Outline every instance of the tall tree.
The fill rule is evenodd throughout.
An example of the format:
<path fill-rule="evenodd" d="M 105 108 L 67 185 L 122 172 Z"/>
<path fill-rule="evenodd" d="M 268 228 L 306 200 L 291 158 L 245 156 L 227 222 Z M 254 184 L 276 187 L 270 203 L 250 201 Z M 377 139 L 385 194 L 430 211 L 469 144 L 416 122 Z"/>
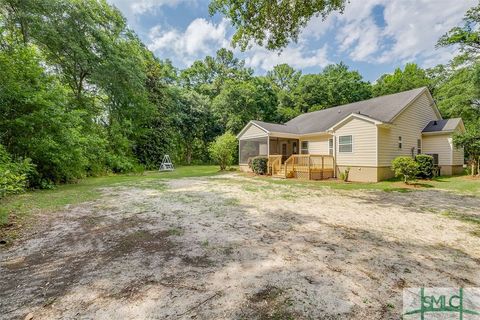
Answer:
<path fill-rule="evenodd" d="M 458 45 L 463 53 L 453 59 L 443 73 L 446 77 L 439 85 L 434 95 L 437 100 L 442 113 L 449 117 L 462 117 L 467 125 L 476 125 L 480 119 L 480 63 L 478 59 L 480 58 L 480 4 L 467 11 L 463 20 L 463 25 L 459 26 L 453 28 L 439 39 L 437 46 L 442 47 Z"/>
<path fill-rule="evenodd" d="M 466 124 L 474 123 L 480 121 L 480 101 L 478 89 L 479 87 L 475 80 L 478 76 L 478 68 L 469 67 L 455 68 L 449 67 L 446 71 L 446 79 L 441 82 L 434 90 L 434 97 L 441 112 L 444 117 L 449 118 L 461 117 Z"/>
<path fill-rule="evenodd" d="M 181 139 L 181 143 L 179 145 L 184 151 L 184 161 L 190 165 L 194 157 L 194 153 L 196 149 L 202 149 L 199 153 L 208 153 L 208 143 L 205 142 L 204 136 L 206 127 L 208 123 L 207 119 L 211 117 L 209 108 L 208 107 L 208 97 L 201 95 L 194 91 L 182 89 L 177 89 L 176 95 L 174 95 L 177 112 L 174 120 L 175 125 L 178 130 Z"/>
<path fill-rule="evenodd" d="M 297 87 L 301 76 L 301 72 L 296 70 L 287 64 L 281 64 L 276 66 L 272 70 L 268 72 L 266 77 L 272 84 L 272 86 L 276 94 L 278 102 L 276 120 L 279 122 L 285 122 L 293 118 L 299 114 L 295 109 L 295 103 L 293 94 Z"/>
<path fill-rule="evenodd" d="M 395 93 L 425 86 L 431 87 L 431 81 L 427 75 L 426 71 L 422 69 L 414 63 L 407 63 L 403 70 L 399 68 L 395 69 L 394 74 L 385 74 L 381 76 L 373 86 L 372 90 L 373 96 L 380 96 Z"/>
<path fill-rule="evenodd" d="M 234 35 L 232 41 L 234 45 L 239 45 L 243 51 L 253 42 L 272 50 L 284 48 L 292 41 L 297 41 L 299 33 L 311 18 L 315 16 L 321 16 L 325 19 L 332 11 L 338 11 L 342 13 L 346 0 L 312 0 L 308 1 L 298 0 L 281 0 L 277 1 L 263 0 L 211 0 L 209 9 L 211 14 L 220 13 L 227 17 L 232 23 L 237 30 Z"/>
<path fill-rule="evenodd" d="M 215 57 L 207 56 L 203 61 L 199 60 L 195 61 L 190 67 L 182 71 L 180 78 L 181 84 L 186 87 L 213 98 L 218 95 L 225 81 L 231 79 L 240 80 L 245 80 L 251 77 L 253 73 L 253 70 L 245 67 L 245 62 L 234 57 L 233 52 L 223 48 L 218 50 Z"/>
<path fill-rule="evenodd" d="M 240 131 L 248 122 L 253 119 L 267 121 L 275 121 L 275 112 L 277 103 L 275 94 L 269 81 L 261 77 L 256 77 L 247 81 L 237 81 L 231 80 L 225 83 L 223 90 L 220 93 L 213 101 L 213 111 L 224 132 L 228 130 L 235 133 Z"/>
<path fill-rule="evenodd" d="M 350 71 L 344 63 L 334 65 L 330 65 L 325 68 L 322 73 L 306 75 L 302 76 L 295 92 L 295 101 L 297 110 L 301 113 L 329 108 L 335 106 L 367 99 L 371 97 L 371 91 L 370 84 L 363 79 L 359 72 L 355 71 Z"/>

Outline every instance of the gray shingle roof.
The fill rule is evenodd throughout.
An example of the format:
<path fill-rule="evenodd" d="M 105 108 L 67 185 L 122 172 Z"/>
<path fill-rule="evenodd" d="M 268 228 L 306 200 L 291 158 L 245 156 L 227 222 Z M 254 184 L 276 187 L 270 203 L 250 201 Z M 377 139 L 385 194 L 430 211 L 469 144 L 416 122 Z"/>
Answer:
<path fill-rule="evenodd" d="M 415 89 L 394 94 L 382 96 L 366 100 L 303 114 L 283 124 L 275 124 L 258 121 L 253 121 L 270 132 L 304 134 L 320 132 L 324 132 L 354 112 L 384 122 L 390 122 L 413 100 L 427 88 L 425 87 Z"/>
<path fill-rule="evenodd" d="M 298 129 L 297 127 L 292 125 L 288 126 L 285 124 L 281 124 L 271 123 L 255 120 L 251 121 L 251 122 L 256 124 L 270 132 L 276 132 L 289 133 L 298 134 Z"/>
<path fill-rule="evenodd" d="M 429 122 L 422 132 L 426 133 L 429 132 L 450 132 L 455 130 L 462 120 L 460 119 L 462 118 L 451 118 L 453 119 L 449 119 L 437 120 Z"/>

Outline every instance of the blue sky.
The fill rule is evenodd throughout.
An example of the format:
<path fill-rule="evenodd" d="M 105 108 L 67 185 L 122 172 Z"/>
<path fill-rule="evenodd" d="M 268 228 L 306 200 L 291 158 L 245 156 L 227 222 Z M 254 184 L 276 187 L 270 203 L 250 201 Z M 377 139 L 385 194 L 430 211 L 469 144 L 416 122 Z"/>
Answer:
<path fill-rule="evenodd" d="M 466 10 L 477 3 L 473 0 L 352 0 L 347 5 L 344 14 L 334 13 L 324 21 L 319 18 L 313 18 L 301 34 L 298 43 L 293 43 L 283 50 L 281 54 L 256 46 L 244 52 L 231 47 L 230 40 L 234 30 L 228 20 L 218 15 L 211 17 L 208 13 L 208 0 L 107 0 L 119 8 L 127 18 L 130 27 L 134 29 L 147 46 L 160 58 L 172 60 L 175 66 L 181 69 L 187 67 L 195 60 L 202 59 L 207 55 L 214 55 L 216 50 L 222 47 L 232 49 L 239 58 L 245 59 L 247 66 L 252 67 L 257 74 L 263 74 L 277 64 L 287 63 L 305 73 L 317 73 L 328 64 L 343 61 L 354 70 L 358 70 L 367 80 L 374 81 L 381 75 L 392 71 L 408 62 L 415 62 L 425 68 L 448 62 L 455 53 L 455 48 L 434 49 L 437 39 L 448 30 L 460 23 Z"/>

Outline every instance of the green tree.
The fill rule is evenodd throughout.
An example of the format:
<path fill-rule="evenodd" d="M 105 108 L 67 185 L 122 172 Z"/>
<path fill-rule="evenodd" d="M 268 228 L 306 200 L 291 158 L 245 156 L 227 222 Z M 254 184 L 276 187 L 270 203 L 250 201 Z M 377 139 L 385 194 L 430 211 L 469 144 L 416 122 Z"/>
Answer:
<path fill-rule="evenodd" d="M 208 145 L 204 139 L 204 135 L 207 123 L 207 119 L 211 117 L 208 106 L 208 98 L 194 91 L 182 89 L 177 89 L 175 94 L 176 114 L 174 124 L 178 131 L 180 140 L 180 146 L 184 151 L 184 160 L 187 164 L 191 164 L 195 156 L 194 152 L 200 150 L 200 152 L 206 152 Z"/>
<path fill-rule="evenodd" d="M 471 167 L 471 175 L 480 175 L 480 126 L 477 122 L 475 125 L 468 126 L 466 132 L 462 133 L 458 133 L 454 134 L 453 139 L 454 146 L 463 148 L 466 156 L 469 158 Z"/>
<path fill-rule="evenodd" d="M 243 51 L 253 42 L 260 45 L 264 45 L 269 49 L 279 49 L 287 46 L 289 42 L 296 41 L 301 30 L 313 16 L 321 16 L 324 18 L 333 11 L 338 11 L 342 12 L 344 8 L 345 0 L 313 0 L 309 1 L 291 0 L 270 1 L 266 0 L 211 0 L 209 9 L 211 14 L 220 13 L 227 17 L 232 23 L 236 30 L 232 40 L 234 45 L 239 45 Z"/>
<path fill-rule="evenodd" d="M 86 129 L 83 112 L 78 110 L 70 110 L 69 89 L 61 85 L 56 77 L 48 74 L 41 65 L 42 60 L 34 46 L 12 46 L 7 50 L 0 51 L 0 81 L 2 85 L 0 91 L 0 128 L 2 133 L 0 141 L 12 155 L 31 158 L 36 165 L 40 180 L 48 180 L 58 182 L 65 182 L 85 175 L 88 169 L 94 167 L 91 162 L 102 158 L 101 152 L 96 148 L 105 144 L 104 140 L 93 132 Z"/>
<path fill-rule="evenodd" d="M 199 60 L 195 61 L 190 67 L 182 71 L 180 77 L 180 81 L 182 85 L 189 89 L 192 89 L 202 94 L 213 98 L 218 95 L 224 83 L 228 80 L 235 80 L 240 81 L 249 79 L 253 75 L 253 70 L 249 68 L 245 68 L 245 61 L 235 58 L 232 51 L 223 48 L 218 50 L 215 57 L 207 56 L 203 61 Z"/>
<path fill-rule="evenodd" d="M 276 113 L 277 113 L 276 121 L 283 123 L 293 118 L 299 114 L 295 107 L 294 92 L 298 85 L 301 75 L 301 71 L 297 71 L 287 64 L 281 64 L 274 67 L 271 71 L 267 72 L 266 78 L 270 81 L 277 97 L 278 104 Z"/>
<path fill-rule="evenodd" d="M 301 113 L 324 109 L 340 105 L 367 99 L 371 97 L 371 88 L 369 83 L 364 80 L 358 71 L 351 71 L 344 63 L 334 65 L 330 65 L 325 68 L 321 74 L 315 74 L 305 75 L 301 77 L 298 85 L 294 93 L 296 109 Z"/>
<path fill-rule="evenodd" d="M 296 70 L 287 64 L 276 65 L 271 71 L 268 71 L 266 77 L 274 84 L 276 88 L 286 91 L 291 91 L 295 89 L 298 84 L 300 78 L 302 73 Z"/>
<path fill-rule="evenodd" d="M 226 82 L 224 88 L 220 93 L 213 101 L 212 108 L 217 120 L 223 131 L 239 132 L 248 122 L 253 119 L 267 121 L 274 121 L 275 117 L 275 112 L 277 103 L 275 94 L 269 81 L 262 77 L 256 77 L 248 81 L 230 81 Z"/>
<path fill-rule="evenodd" d="M 431 81 L 427 75 L 426 71 L 422 69 L 414 63 L 407 63 L 403 70 L 399 68 L 395 69 L 394 74 L 385 74 L 381 76 L 373 86 L 372 90 L 373 96 L 379 96 L 396 93 L 426 86 L 431 87 Z"/>
<path fill-rule="evenodd" d="M 477 123 L 480 119 L 480 103 L 478 91 L 478 85 L 476 85 L 475 80 L 478 74 L 476 68 L 468 67 L 464 67 L 456 69 L 449 69 L 446 74 L 446 79 L 441 82 L 434 91 L 434 97 L 441 112 L 444 117 L 449 118 L 461 117 L 466 124 Z"/>
<path fill-rule="evenodd" d="M 474 59 L 478 58 L 480 53 L 480 31 L 479 27 L 480 21 L 480 3 L 477 6 L 473 7 L 467 11 L 464 17 L 462 26 L 457 26 L 451 29 L 438 40 L 437 47 L 444 47 L 454 45 L 460 45 L 460 50 L 468 56 Z"/>
<path fill-rule="evenodd" d="M 237 149 L 237 140 L 234 134 L 227 132 L 222 135 L 217 137 L 214 142 L 210 143 L 209 150 L 211 158 L 219 164 L 221 170 L 226 170 L 227 166 L 232 165 Z"/>

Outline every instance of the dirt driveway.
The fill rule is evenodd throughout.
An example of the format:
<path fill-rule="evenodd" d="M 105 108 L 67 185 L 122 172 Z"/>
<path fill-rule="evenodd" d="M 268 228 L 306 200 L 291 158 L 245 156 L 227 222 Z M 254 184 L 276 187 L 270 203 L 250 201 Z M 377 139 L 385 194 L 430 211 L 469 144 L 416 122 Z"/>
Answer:
<path fill-rule="evenodd" d="M 474 225 L 451 217 L 479 217 L 480 198 L 465 196 L 439 191 L 423 191 L 407 193 L 373 191 L 311 190 L 296 186 L 278 185 L 233 174 L 221 176 L 160 181 L 133 185 L 121 185 L 103 190 L 103 197 L 99 200 L 67 208 L 63 211 L 38 217 L 38 224 L 12 247 L 0 249 L 0 318 L 5 319 L 23 319 L 29 312 L 37 319 L 320 319 L 398 319 L 402 311 L 402 288 L 423 286 L 464 287 L 480 286 L 480 235 Z"/>

